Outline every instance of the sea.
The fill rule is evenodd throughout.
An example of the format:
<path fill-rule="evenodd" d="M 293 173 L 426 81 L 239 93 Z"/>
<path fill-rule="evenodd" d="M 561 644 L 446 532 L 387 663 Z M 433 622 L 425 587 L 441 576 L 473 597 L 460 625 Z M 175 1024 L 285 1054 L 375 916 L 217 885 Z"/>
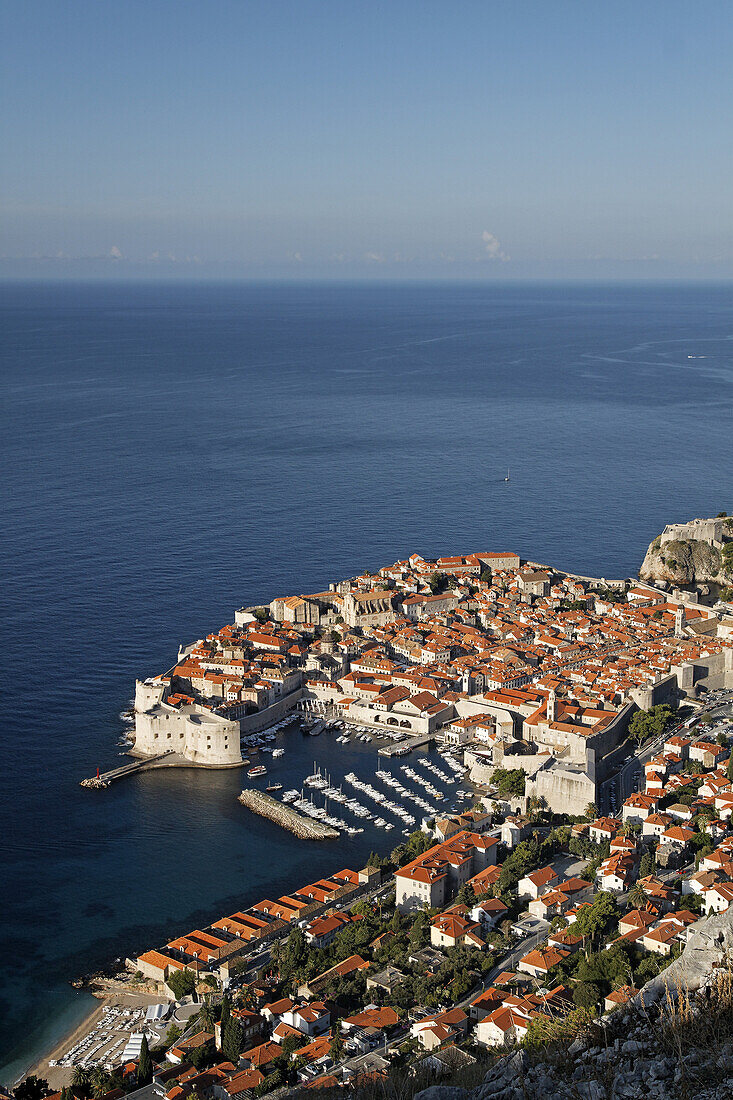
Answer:
<path fill-rule="evenodd" d="M 123 762 L 121 713 L 129 704 L 136 679 L 170 668 L 179 647 L 232 620 L 236 608 L 287 594 L 322 590 L 329 582 L 406 557 L 505 549 L 582 574 L 615 578 L 635 575 L 649 543 L 667 523 L 733 510 L 733 291 L 730 285 L 402 284 L 163 284 L 129 283 L 0 284 L 2 511 L 0 566 L 3 596 L 0 775 L 0 1080 L 8 1084 L 86 1014 L 92 1001 L 69 981 L 261 898 L 283 892 L 343 866 L 359 866 L 373 847 L 389 850 L 400 837 L 373 830 L 332 843 L 300 842 L 237 804 L 242 772 L 165 771 L 134 776 L 102 792 L 80 789 L 79 780 Z M 272 776 L 294 783 L 317 762 L 335 772 L 374 770 L 374 746 L 304 736 L 294 729 L 281 735 L 285 756 L 272 763 Z"/>

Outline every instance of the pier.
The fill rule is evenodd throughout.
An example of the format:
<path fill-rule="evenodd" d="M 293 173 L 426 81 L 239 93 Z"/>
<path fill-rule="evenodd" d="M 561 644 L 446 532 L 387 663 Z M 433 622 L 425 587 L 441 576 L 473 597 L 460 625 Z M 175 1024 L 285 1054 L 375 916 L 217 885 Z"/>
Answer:
<path fill-rule="evenodd" d="M 411 736 L 403 741 L 398 742 L 392 745 L 386 745 L 378 747 L 378 753 L 385 756 L 392 757 L 405 755 L 416 748 L 428 745 L 431 741 L 435 740 L 435 732 L 418 736 Z"/>
<path fill-rule="evenodd" d="M 185 765 L 189 763 L 168 750 L 157 756 L 136 760 L 96 776 L 82 780 L 80 784 L 84 788 L 103 789 L 109 786 L 113 781 L 152 767 Z M 163 766 L 160 762 L 165 758 L 176 757 L 176 759 L 167 759 Z"/>
<path fill-rule="evenodd" d="M 282 804 L 261 791 L 253 789 L 244 789 L 237 800 L 253 812 L 265 817 L 289 831 L 300 839 L 318 840 L 337 839 L 340 835 L 337 829 L 302 815 L 288 806 Z"/>

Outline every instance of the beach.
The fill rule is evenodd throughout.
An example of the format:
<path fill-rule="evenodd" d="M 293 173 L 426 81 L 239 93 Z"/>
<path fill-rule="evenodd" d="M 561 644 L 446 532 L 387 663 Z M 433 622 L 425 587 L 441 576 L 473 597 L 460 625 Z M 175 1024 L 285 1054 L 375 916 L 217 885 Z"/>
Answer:
<path fill-rule="evenodd" d="M 160 1003 L 161 997 L 148 994 L 114 992 L 116 993 L 94 994 L 98 1002 L 85 1018 L 26 1072 L 47 1080 L 51 1088 L 57 1090 L 71 1084 L 74 1068 L 70 1066 L 52 1066 L 51 1062 L 59 1061 L 67 1051 L 93 1032 L 101 1024 L 105 1008 L 133 1009 L 146 1007 L 151 1004 Z"/>

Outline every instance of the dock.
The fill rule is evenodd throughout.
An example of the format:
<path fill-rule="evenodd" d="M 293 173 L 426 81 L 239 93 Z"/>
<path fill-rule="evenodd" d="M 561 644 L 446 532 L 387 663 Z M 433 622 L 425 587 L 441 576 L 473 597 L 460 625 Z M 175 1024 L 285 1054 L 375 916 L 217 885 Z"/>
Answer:
<path fill-rule="evenodd" d="M 379 755 L 390 757 L 396 757 L 405 755 L 414 749 L 420 747 L 427 745 L 435 739 L 435 733 L 407 738 L 403 741 L 398 742 L 392 745 L 385 745 L 378 748 Z"/>
<path fill-rule="evenodd" d="M 302 815 L 290 807 L 279 802 L 268 795 L 256 789 L 244 789 L 237 800 L 253 812 L 272 821 L 301 839 L 316 840 L 337 839 L 341 835 L 337 829 Z"/>
<path fill-rule="evenodd" d="M 156 756 L 136 760 L 93 777 L 82 780 L 80 786 L 93 789 L 104 789 L 116 780 L 146 769 L 151 767 L 162 766 L 160 762 L 165 758 L 174 755 L 170 750 L 166 751 Z M 175 763 L 171 761 L 167 763 Z"/>

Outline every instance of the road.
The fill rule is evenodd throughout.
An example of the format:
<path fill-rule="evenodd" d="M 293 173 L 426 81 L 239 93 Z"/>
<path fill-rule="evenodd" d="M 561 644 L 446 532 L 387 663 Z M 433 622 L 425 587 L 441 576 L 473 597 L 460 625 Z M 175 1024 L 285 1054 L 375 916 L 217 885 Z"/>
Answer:
<path fill-rule="evenodd" d="M 600 788 L 599 807 L 600 812 L 618 812 L 623 802 L 641 786 L 640 780 L 644 764 L 660 751 L 665 741 L 676 733 L 683 732 L 683 722 L 663 732 L 660 737 L 644 745 L 622 766 L 616 774 L 602 784 Z M 696 716 L 696 726 L 706 713 L 713 719 L 731 716 L 731 702 L 733 698 L 733 690 L 725 692 L 719 699 L 709 705 L 704 705 Z"/>

